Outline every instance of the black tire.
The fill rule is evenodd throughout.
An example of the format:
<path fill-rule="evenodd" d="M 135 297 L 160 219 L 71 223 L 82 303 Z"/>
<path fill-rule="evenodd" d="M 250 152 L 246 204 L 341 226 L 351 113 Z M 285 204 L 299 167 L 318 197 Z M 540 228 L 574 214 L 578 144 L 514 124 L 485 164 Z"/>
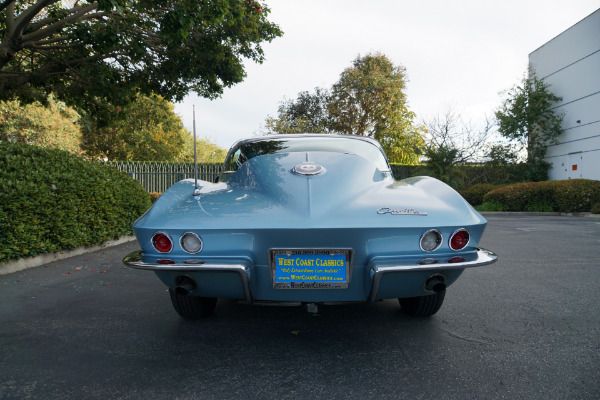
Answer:
<path fill-rule="evenodd" d="M 170 298 L 174 308 L 176 311 L 182 318 L 191 320 L 204 318 L 212 314 L 217 303 L 217 298 L 202 297 L 187 295 L 180 295 L 173 290 L 169 289 Z"/>
<path fill-rule="evenodd" d="M 400 298 L 398 299 L 403 312 L 415 317 L 428 317 L 433 315 L 438 312 L 442 305 L 445 297 L 445 289 L 444 291 L 430 295 L 408 298 Z"/>

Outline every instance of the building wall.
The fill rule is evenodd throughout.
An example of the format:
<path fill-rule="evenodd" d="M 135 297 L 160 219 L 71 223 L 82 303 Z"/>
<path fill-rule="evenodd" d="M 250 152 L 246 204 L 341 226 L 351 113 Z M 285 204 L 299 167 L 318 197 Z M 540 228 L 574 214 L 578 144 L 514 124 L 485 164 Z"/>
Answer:
<path fill-rule="evenodd" d="M 564 113 L 563 128 L 564 132 L 558 139 L 559 143 L 549 147 L 545 160 L 551 163 L 550 179 L 557 180 L 582 178 L 600 180 L 600 9 L 533 52 L 529 56 L 529 64 L 536 75 L 550 85 L 550 91 L 563 99 L 554 110 L 559 113 Z"/>

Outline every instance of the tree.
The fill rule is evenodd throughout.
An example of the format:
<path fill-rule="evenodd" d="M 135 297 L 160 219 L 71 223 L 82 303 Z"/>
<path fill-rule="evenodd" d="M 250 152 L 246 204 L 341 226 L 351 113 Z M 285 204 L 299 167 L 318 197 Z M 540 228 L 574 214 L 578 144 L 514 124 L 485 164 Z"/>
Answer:
<path fill-rule="evenodd" d="M 96 103 L 123 105 L 139 92 L 145 94 L 156 93 L 168 100 L 181 100 L 190 90 L 208 98 L 219 96 L 225 88 L 242 81 L 245 76 L 243 58 L 262 63 L 264 54 L 260 44 L 282 35 L 278 26 L 266 20 L 270 10 L 253 0 L 98 0 L 70 1 L 48 0 L 2 0 L 0 4 L 0 99 L 8 99 L 16 96 L 29 101 L 39 93 L 54 92 L 58 98 L 90 111 Z"/>
<path fill-rule="evenodd" d="M 474 127 L 472 123 L 465 121 L 452 109 L 448 108 L 446 111 L 424 122 L 427 130 L 428 148 L 437 149 L 452 149 L 456 150 L 453 165 L 480 161 L 489 153 L 488 144 L 494 133 L 494 129 L 495 125 L 493 120 L 486 117 L 483 125 L 479 127 Z"/>
<path fill-rule="evenodd" d="M 329 100 L 329 91 L 326 89 L 316 87 L 313 94 L 307 91 L 300 92 L 296 100 L 285 100 L 281 102 L 278 108 L 278 118 L 268 116 L 266 120 L 266 125 L 267 133 L 277 133 L 281 134 L 298 133 L 329 133 L 329 117 L 327 109 Z"/>
<path fill-rule="evenodd" d="M 519 158 L 513 146 L 509 144 L 497 143 L 490 146 L 489 150 L 487 155 L 488 159 L 487 163 L 494 166 L 517 164 Z"/>
<path fill-rule="evenodd" d="M 41 147 L 54 148 L 68 151 L 74 154 L 81 154 L 80 144 L 82 139 L 79 124 L 80 116 L 75 110 L 67 106 L 62 102 L 55 100 L 53 96 L 49 96 L 45 106 L 39 102 L 23 105 L 17 100 L 0 102 L 0 141 L 17 142 L 40 146 Z"/>
<path fill-rule="evenodd" d="M 405 68 L 401 66 L 395 66 L 384 54 L 376 53 L 356 58 L 352 66 L 343 71 L 338 81 L 332 87 L 328 110 L 331 121 L 331 130 L 342 133 L 368 136 L 379 140 L 391 161 L 406 163 L 416 162 L 424 144 L 423 137 L 423 128 L 413 126 L 414 113 L 409 110 L 405 93 L 406 83 Z"/>
<path fill-rule="evenodd" d="M 314 93 L 300 92 L 296 100 L 284 100 L 279 106 L 277 118 L 267 117 L 266 126 L 268 133 L 300 133 L 304 132 L 352 134 L 374 137 L 381 143 L 390 161 L 401 163 L 416 163 L 424 146 L 424 127 L 413 125 L 414 113 L 408 109 L 405 93 L 406 80 L 404 67 L 396 66 L 383 54 L 377 53 L 354 59 L 353 66 L 343 71 L 339 79 L 330 90 L 315 88 Z"/>
<path fill-rule="evenodd" d="M 506 138 L 519 144 L 527 150 L 527 163 L 541 163 L 549 145 L 557 142 L 557 138 L 562 132 L 562 126 L 563 115 L 555 113 L 553 106 L 562 99 L 551 92 L 548 85 L 543 81 L 537 78 L 534 72 L 530 71 L 529 76 L 524 78 L 520 85 L 515 85 L 508 93 L 501 106 L 495 113 L 498 123 L 498 130 Z"/>
<path fill-rule="evenodd" d="M 204 138 L 198 138 L 196 147 L 197 149 L 197 161 L 200 163 L 222 163 L 227 155 L 227 150 L 219 146 L 208 139 Z M 181 157 L 176 161 L 190 163 L 194 162 L 194 144 L 193 137 L 190 133 L 186 138 L 183 152 Z"/>
<path fill-rule="evenodd" d="M 464 121 L 453 109 L 449 109 L 424 123 L 427 129 L 428 144 L 424 153 L 425 159 L 424 166 L 418 169 L 417 173 L 434 177 L 441 180 L 455 188 L 460 187 L 463 183 L 465 176 L 457 166 L 480 161 L 488 154 L 488 143 L 494 133 L 494 122 L 486 117 L 483 126 L 475 127 L 469 122 Z"/>
<path fill-rule="evenodd" d="M 138 95 L 136 101 L 122 108 L 114 107 L 114 118 L 105 126 L 100 128 L 89 122 L 85 124 L 83 147 L 90 156 L 98 158 L 103 158 L 113 161 L 180 161 L 184 156 L 187 140 L 192 136 L 184 128 L 180 117 L 175 114 L 173 104 L 157 95 L 147 96 Z"/>
<path fill-rule="evenodd" d="M 424 175 L 436 178 L 455 188 L 461 186 L 464 176 L 456 167 L 456 161 L 459 156 L 459 149 L 451 147 L 450 145 L 444 144 L 439 146 L 431 145 L 426 148 L 424 154 L 426 158 L 425 164 L 417 169 L 416 173 L 420 175 Z"/>

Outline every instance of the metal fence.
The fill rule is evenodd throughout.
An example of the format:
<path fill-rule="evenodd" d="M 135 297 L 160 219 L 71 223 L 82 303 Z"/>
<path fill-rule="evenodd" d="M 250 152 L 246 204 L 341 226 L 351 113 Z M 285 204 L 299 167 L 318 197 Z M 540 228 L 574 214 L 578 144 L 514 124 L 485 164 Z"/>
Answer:
<path fill-rule="evenodd" d="M 139 181 L 148 192 L 165 192 L 170 186 L 183 179 L 194 178 L 194 163 L 172 163 L 150 162 L 106 162 L 107 165 L 111 165 L 119 170 L 127 173 L 133 178 Z M 207 181 L 214 182 L 221 172 L 222 164 L 203 163 L 198 165 L 198 179 Z"/>
<path fill-rule="evenodd" d="M 392 173 L 395 179 L 398 180 L 405 179 L 410 177 L 414 175 L 415 171 L 418 166 L 416 165 L 391 164 Z"/>

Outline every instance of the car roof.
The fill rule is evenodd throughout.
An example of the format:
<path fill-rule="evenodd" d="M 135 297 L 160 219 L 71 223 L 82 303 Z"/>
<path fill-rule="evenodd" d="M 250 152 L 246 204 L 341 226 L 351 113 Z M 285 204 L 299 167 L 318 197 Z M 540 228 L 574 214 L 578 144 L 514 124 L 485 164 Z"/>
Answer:
<path fill-rule="evenodd" d="M 267 140 L 280 139 L 288 139 L 311 138 L 327 137 L 328 138 L 337 138 L 359 140 L 367 142 L 372 144 L 379 148 L 385 154 L 382 147 L 378 141 L 370 137 L 357 135 L 341 134 L 310 133 L 295 133 L 291 134 L 275 134 L 255 137 L 239 140 L 232 145 L 231 148 L 237 147 L 242 144 Z"/>

